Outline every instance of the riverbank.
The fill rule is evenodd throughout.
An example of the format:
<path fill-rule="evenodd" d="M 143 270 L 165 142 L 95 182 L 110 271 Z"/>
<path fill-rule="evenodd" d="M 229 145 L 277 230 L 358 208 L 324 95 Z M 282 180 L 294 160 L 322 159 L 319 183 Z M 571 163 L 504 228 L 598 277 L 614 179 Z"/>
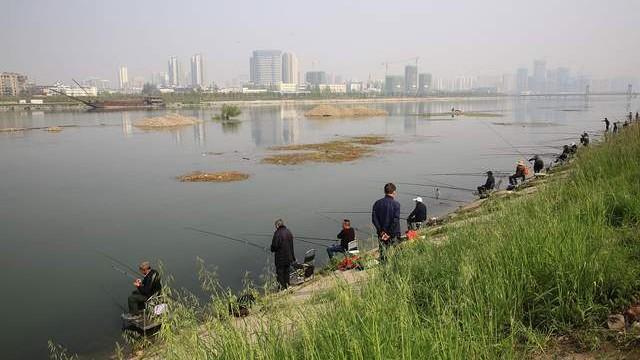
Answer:
<path fill-rule="evenodd" d="M 458 101 L 472 101 L 510 98 L 519 99 L 535 98 L 539 96 L 525 96 L 496 94 L 483 96 L 477 95 L 454 95 L 448 94 L 441 96 L 413 97 L 371 97 L 361 98 L 357 97 L 301 98 L 249 99 L 226 98 L 213 100 L 196 98 L 186 101 L 179 99 L 165 99 L 167 109 L 198 109 L 217 108 L 225 104 L 231 104 L 244 107 L 259 106 L 288 105 L 313 105 L 328 104 L 339 105 L 385 103 L 435 102 Z M 20 104 L 16 101 L 0 101 L 0 112 L 58 111 L 85 111 L 91 109 L 85 105 L 64 99 L 57 100 L 40 104 Z M 552 94 L 545 97 L 572 98 L 570 97 L 584 97 L 584 94 Z M 595 94 L 591 96 L 620 96 L 620 94 Z M 118 111 L 145 111 L 140 109 Z"/>
<path fill-rule="evenodd" d="M 542 358 L 569 357 L 580 352 L 583 358 L 633 356 L 632 349 L 637 333 L 606 330 L 607 314 L 624 311 L 640 288 L 637 279 L 640 274 L 638 229 L 640 218 L 640 195 L 638 159 L 640 155 L 640 128 L 636 124 L 596 146 L 581 149 L 573 162 L 546 177 L 531 181 L 517 192 L 498 192 L 488 199 L 475 202 L 446 217 L 444 224 L 421 232 L 426 238 L 395 248 L 386 265 L 357 272 L 332 273 L 291 291 L 258 299 L 249 317 L 241 319 L 227 316 L 229 299 L 215 285 L 209 273 L 203 272 L 203 282 L 212 293 L 210 301 L 200 305 L 184 298 L 171 304 L 172 312 L 159 336 L 160 346 L 149 349 L 141 356 L 163 358 L 435 358 Z"/>

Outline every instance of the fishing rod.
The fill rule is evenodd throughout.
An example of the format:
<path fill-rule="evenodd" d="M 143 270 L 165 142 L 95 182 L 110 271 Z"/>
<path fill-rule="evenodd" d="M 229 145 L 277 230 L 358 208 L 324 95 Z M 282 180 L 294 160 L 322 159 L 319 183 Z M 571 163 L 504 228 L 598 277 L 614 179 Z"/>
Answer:
<path fill-rule="evenodd" d="M 407 192 L 403 192 L 401 193 L 413 196 L 418 196 L 432 199 L 437 200 L 447 201 L 452 202 L 463 203 L 467 203 L 467 201 L 453 199 L 438 197 L 431 196 L 420 194 Z"/>
<path fill-rule="evenodd" d="M 317 240 L 322 241 L 336 241 L 339 239 L 332 239 L 317 237 L 302 236 L 298 235 L 294 235 L 294 238 L 297 239 Z M 270 234 L 250 233 L 247 233 L 243 235 L 254 236 L 270 237 L 273 235 L 271 234 Z"/>
<path fill-rule="evenodd" d="M 126 276 L 131 278 L 135 280 L 140 278 L 140 276 L 136 276 L 125 270 L 120 268 L 113 264 L 111 264 L 112 269 L 113 269 L 121 273 Z"/>
<path fill-rule="evenodd" d="M 266 252 L 269 251 L 265 246 L 256 243 L 243 239 L 236 238 L 222 234 L 210 231 L 203 230 L 192 227 L 184 227 L 184 229 L 190 230 L 218 237 L 236 242 L 255 247 L 255 248 L 260 249 Z"/>
<path fill-rule="evenodd" d="M 371 213 L 370 209 L 369 211 L 325 211 L 321 213 L 332 214 L 369 214 Z M 400 213 L 405 215 L 408 213 Z"/>
<path fill-rule="evenodd" d="M 508 145 L 513 148 L 516 152 L 520 153 L 520 151 L 504 137 L 487 122 L 481 122 L 483 123 L 493 132 L 499 137 Z M 524 155 L 520 154 L 523 156 L 526 156 Z"/>
<path fill-rule="evenodd" d="M 116 269 L 117 270 L 121 272 L 125 269 L 130 273 L 136 274 L 139 272 L 128 265 L 111 256 L 105 252 L 102 251 L 97 249 L 94 249 L 97 253 L 103 256 L 112 262 L 112 266 L 115 270 L 116 264 L 123 268 Z"/>
<path fill-rule="evenodd" d="M 459 187 L 446 185 L 430 184 L 410 183 L 399 182 L 398 184 L 407 185 L 436 188 L 442 188 L 454 190 L 465 191 L 475 191 L 472 189 L 465 188 Z M 436 181 L 431 180 L 435 183 Z"/>

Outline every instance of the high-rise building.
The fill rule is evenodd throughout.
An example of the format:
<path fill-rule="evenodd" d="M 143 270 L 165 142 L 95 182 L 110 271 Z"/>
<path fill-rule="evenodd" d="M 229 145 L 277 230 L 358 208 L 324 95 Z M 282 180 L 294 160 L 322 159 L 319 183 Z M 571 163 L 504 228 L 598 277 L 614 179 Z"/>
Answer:
<path fill-rule="evenodd" d="M 254 84 L 261 87 L 273 87 L 282 82 L 282 52 L 279 50 L 255 50 L 251 59 L 250 62 L 252 78 Z"/>
<path fill-rule="evenodd" d="M 516 79 L 516 91 L 519 95 L 520 94 L 529 90 L 528 79 L 529 81 L 528 69 L 526 68 L 519 68 L 518 70 L 517 68 Z"/>
<path fill-rule="evenodd" d="M 16 73 L 4 72 L 0 72 L 0 96 L 19 96 L 22 92 L 26 90 L 27 76 Z"/>
<path fill-rule="evenodd" d="M 533 86 L 533 90 L 539 93 L 545 92 L 546 88 L 546 62 L 542 60 L 534 60 L 533 77 L 534 82 Z"/>
<path fill-rule="evenodd" d="M 126 66 L 120 66 L 119 69 L 118 77 L 119 83 L 119 88 L 123 90 L 128 88 L 129 86 L 128 74 L 128 70 Z"/>
<path fill-rule="evenodd" d="M 291 52 L 285 52 L 282 56 L 282 83 L 288 83 L 299 84 L 299 79 L 298 60 L 295 54 Z"/>
<path fill-rule="evenodd" d="M 432 89 L 432 75 L 429 73 L 420 73 L 418 77 L 418 94 L 422 94 L 421 95 L 429 93 Z"/>
<path fill-rule="evenodd" d="M 416 96 L 418 89 L 418 71 L 417 66 L 413 65 L 405 65 L 405 74 L 404 78 L 405 86 L 405 95 Z"/>
<path fill-rule="evenodd" d="M 315 86 L 328 83 L 328 77 L 326 72 L 324 71 L 310 71 L 305 73 L 305 81 L 310 85 Z"/>
<path fill-rule="evenodd" d="M 402 95 L 404 92 L 404 77 L 399 75 L 386 75 L 385 78 L 384 91 L 385 95 L 392 96 Z"/>
<path fill-rule="evenodd" d="M 204 55 L 200 54 L 196 54 L 191 57 L 191 85 L 194 87 L 203 87 L 205 84 Z"/>
<path fill-rule="evenodd" d="M 176 56 L 171 56 L 169 59 L 168 64 L 168 68 L 169 86 L 179 86 L 180 84 L 181 71 L 179 62 Z"/>

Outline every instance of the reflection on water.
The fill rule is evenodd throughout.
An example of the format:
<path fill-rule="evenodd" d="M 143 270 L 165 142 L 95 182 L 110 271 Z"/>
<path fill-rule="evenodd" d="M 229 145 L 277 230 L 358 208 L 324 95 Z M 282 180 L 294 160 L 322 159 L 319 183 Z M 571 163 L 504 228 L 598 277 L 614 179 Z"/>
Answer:
<path fill-rule="evenodd" d="M 223 121 L 221 122 L 221 126 L 223 133 L 238 133 L 239 129 L 240 129 L 241 121 L 236 120 L 233 120 L 229 121 Z"/>
<path fill-rule="evenodd" d="M 204 121 L 201 122 L 196 124 L 195 124 L 193 128 L 194 132 L 194 140 L 195 144 L 203 146 L 204 145 L 206 145 L 206 126 Z"/>
<path fill-rule="evenodd" d="M 126 112 L 122 112 L 122 131 L 125 136 L 125 137 L 129 137 L 133 135 L 133 128 L 130 116 L 130 113 Z"/>

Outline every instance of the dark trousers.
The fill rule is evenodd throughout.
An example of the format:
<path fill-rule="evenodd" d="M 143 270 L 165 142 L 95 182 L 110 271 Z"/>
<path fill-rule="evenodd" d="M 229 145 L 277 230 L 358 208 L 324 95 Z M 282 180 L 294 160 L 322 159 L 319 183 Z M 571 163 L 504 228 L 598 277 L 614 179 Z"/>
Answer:
<path fill-rule="evenodd" d="M 280 290 L 284 290 L 288 288 L 290 275 L 290 266 L 288 265 L 279 265 L 281 266 L 276 266 L 276 271 L 277 279 L 279 286 Z"/>
<path fill-rule="evenodd" d="M 517 180 L 521 178 L 523 182 L 525 179 L 525 175 L 514 175 L 516 174 L 509 176 L 509 181 L 510 185 L 517 185 Z"/>
<path fill-rule="evenodd" d="M 342 253 L 345 254 L 345 249 L 340 245 L 342 244 L 336 244 L 327 248 L 327 252 L 330 259 L 338 253 Z"/>
<path fill-rule="evenodd" d="M 387 254 L 388 251 L 391 246 L 398 242 L 398 237 L 392 237 L 387 241 L 383 241 L 383 240 L 379 238 L 379 262 L 382 263 L 386 262 Z"/>
<path fill-rule="evenodd" d="M 534 173 L 540 173 L 541 170 L 542 172 L 543 166 L 543 165 L 538 166 L 534 165 Z"/>
<path fill-rule="evenodd" d="M 423 223 L 422 221 L 411 221 L 411 222 L 407 220 L 407 224 L 408 230 L 417 230 L 421 228 Z"/>
<path fill-rule="evenodd" d="M 140 312 L 144 307 L 144 304 L 147 299 L 147 297 L 141 294 L 138 290 L 134 290 L 128 298 L 128 303 L 129 313 L 132 314 L 136 314 Z"/>

